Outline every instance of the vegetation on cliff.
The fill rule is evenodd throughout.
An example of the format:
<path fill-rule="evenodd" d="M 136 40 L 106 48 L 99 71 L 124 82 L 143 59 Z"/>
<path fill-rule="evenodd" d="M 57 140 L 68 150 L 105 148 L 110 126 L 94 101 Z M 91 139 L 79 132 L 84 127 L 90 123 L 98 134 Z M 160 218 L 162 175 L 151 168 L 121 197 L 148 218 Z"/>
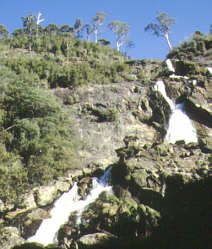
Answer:
<path fill-rule="evenodd" d="M 70 103 L 66 99 L 59 99 L 54 94 L 54 88 L 61 87 L 71 89 L 82 84 L 115 82 L 127 80 L 125 73 L 127 72 L 128 68 L 124 63 L 125 58 L 122 54 L 111 48 L 98 43 L 94 43 L 78 40 L 74 38 L 67 38 L 63 36 L 45 36 L 33 37 L 26 35 L 21 36 L 17 36 L 2 38 L 0 42 L 0 141 L 0 183 L 1 187 L 0 194 L 0 199 L 7 201 L 13 202 L 19 194 L 36 185 L 45 184 L 54 178 L 65 173 L 68 169 L 77 167 L 77 146 L 78 140 L 75 135 L 73 130 L 70 109 L 65 106 Z M 106 115 L 102 113 L 102 117 Z"/>
<path fill-rule="evenodd" d="M 184 42 L 170 51 L 167 57 L 171 59 L 191 60 L 202 61 L 212 61 L 212 33 L 207 35 L 203 35 L 200 31 L 196 31 L 193 36 L 189 40 Z"/>

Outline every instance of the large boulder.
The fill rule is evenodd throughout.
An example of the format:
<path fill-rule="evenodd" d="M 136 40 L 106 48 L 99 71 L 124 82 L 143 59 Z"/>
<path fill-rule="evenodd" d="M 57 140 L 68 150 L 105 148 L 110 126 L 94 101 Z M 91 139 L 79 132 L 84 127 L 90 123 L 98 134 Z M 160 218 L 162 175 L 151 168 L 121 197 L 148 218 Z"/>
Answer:
<path fill-rule="evenodd" d="M 16 227 L 3 227 L 5 228 L 0 228 L 0 248 L 3 249 L 9 249 L 18 244 L 21 244 L 25 242 L 25 240 L 20 236 L 20 232 L 19 231 Z"/>
<path fill-rule="evenodd" d="M 51 185 L 50 185 L 39 187 L 34 190 L 34 194 L 37 205 L 40 207 L 46 206 L 53 203 L 54 201 L 61 193 L 66 192 L 68 191 L 70 187 L 70 183 L 65 181 L 56 181 L 56 182 Z"/>
<path fill-rule="evenodd" d="M 79 239 L 77 242 L 79 249 L 90 249 L 107 248 L 111 248 L 112 245 L 113 247 L 117 238 L 114 236 L 110 234 L 102 233 L 95 233 L 93 234 L 88 234 L 81 237 Z"/>

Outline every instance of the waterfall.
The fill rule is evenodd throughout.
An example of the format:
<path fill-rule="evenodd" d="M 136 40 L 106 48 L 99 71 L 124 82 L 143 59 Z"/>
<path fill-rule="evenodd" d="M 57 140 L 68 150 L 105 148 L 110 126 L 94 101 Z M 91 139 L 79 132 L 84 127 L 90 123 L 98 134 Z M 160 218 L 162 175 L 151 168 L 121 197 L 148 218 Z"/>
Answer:
<path fill-rule="evenodd" d="M 212 67 L 209 67 L 207 68 L 210 75 L 212 75 Z"/>
<path fill-rule="evenodd" d="M 168 97 L 166 93 L 165 86 L 162 80 L 158 80 L 160 81 L 157 81 L 154 88 L 155 90 L 160 92 L 169 105 L 171 109 L 171 111 L 174 111 L 175 107 L 175 105 L 173 101 Z"/>
<path fill-rule="evenodd" d="M 156 82 L 154 89 L 160 92 L 169 105 L 172 112 L 169 121 L 167 132 L 165 138 L 169 143 L 174 143 L 178 141 L 183 140 L 186 142 L 184 143 L 196 142 L 198 141 L 196 131 L 191 121 L 187 115 L 186 114 L 183 107 L 183 103 L 178 103 L 180 104 L 175 105 L 173 101 L 167 96 L 165 88 L 164 82 L 160 80 Z"/>
<path fill-rule="evenodd" d="M 175 72 L 175 70 L 170 59 L 167 59 L 165 62 L 169 70 L 169 71 L 174 72 Z"/>
<path fill-rule="evenodd" d="M 50 212 L 50 218 L 43 220 L 35 235 L 27 239 L 30 242 L 35 242 L 40 243 L 46 246 L 49 244 L 57 242 L 57 233 L 60 227 L 67 222 L 69 217 L 72 213 L 76 213 L 77 223 L 80 224 L 81 220 L 81 216 L 83 212 L 87 208 L 89 204 L 95 201 L 101 193 L 105 191 L 109 192 L 112 191 L 112 187 L 108 185 L 108 181 L 110 173 L 110 168 L 105 171 L 103 176 L 98 179 L 93 177 L 93 187 L 90 193 L 85 200 L 80 200 L 80 196 L 78 194 L 78 187 L 76 183 L 72 187 L 69 192 L 64 193 L 57 201 L 55 201 L 54 205 Z"/>
<path fill-rule="evenodd" d="M 172 113 L 170 117 L 167 133 L 165 137 L 166 140 L 170 143 L 174 143 L 177 141 L 183 140 L 186 142 L 184 143 L 196 142 L 198 141 L 196 131 L 191 121 L 187 115 L 186 114 L 183 108 L 183 103 L 181 103 L 176 105 L 175 109 Z"/>

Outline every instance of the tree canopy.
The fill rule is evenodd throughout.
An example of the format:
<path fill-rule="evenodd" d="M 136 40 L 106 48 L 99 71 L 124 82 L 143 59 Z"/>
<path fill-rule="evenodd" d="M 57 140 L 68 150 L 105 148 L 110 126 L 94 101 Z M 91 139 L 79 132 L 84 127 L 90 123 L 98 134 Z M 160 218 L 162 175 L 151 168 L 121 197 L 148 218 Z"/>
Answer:
<path fill-rule="evenodd" d="M 93 30 L 95 38 L 95 41 L 97 44 L 98 40 L 99 28 L 103 23 L 106 17 L 106 14 L 103 12 L 97 12 L 95 17 L 92 19 L 93 23 Z"/>
<path fill-rule="evenodd" d="M 9 34 L 9 33 L 4 25 L 0 24 L 0 38 L 6 38 Z"/>
<path fill-rule="evenodd" d="M 116 39 L 116 47 L 119 52 L 121 46 L 125 43 L 127 42 L 128 35 L 130 27 L 127 23 L 119 21 L 112 21 L 108 26 L 112 31 L 115 35 Z"/>
<path fill-rule="evenodd" d="M 150 31 L 155 35 L 159 37 L 165 37 L 166 40 L 171 51 L 172 47 L 171 44 L 169 40 L 169 34 L 172 27 L 175 24 L 176 20 L 167 16 L 168 15 L 164 12 L 157 12 L 157 16 L 156 17 L 157 23 L 152 23 L 148 24 L 145 28 L 145 31 Z"/>

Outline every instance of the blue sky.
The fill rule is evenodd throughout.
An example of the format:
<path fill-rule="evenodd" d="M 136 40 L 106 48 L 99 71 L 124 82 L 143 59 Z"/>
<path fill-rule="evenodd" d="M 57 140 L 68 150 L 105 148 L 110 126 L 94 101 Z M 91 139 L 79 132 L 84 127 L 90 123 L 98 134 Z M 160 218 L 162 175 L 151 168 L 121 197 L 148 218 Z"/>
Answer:
<path fill-rule="evenodd" d="M 22 27 L 21 16 L 27 16 L 30 12 L 36 15 L 40 10 L 46 20 L 41 24 L 45 26 L 52 22 L 59 26 L 63 24 L 68 24 L 72 26 L 77 18 L 81 18 L 84 24 L 90 23 L 96 12 L 101 11 L 107 14 L 105 22 L 105 27 L 110 22 L 114 20 L 119 20 L 125 22 L 131 26 L 129 36 L 136 46 L 128 51 L 128 55 L 134 59 L 140 59 L 149 58 L 164 59 L 168 51 L 168 46 L 163 38 L 158 38 L 144 31 L 144 27 L 150 22 L 154 22 L 158 11 L 166 12 L 168 16 L 176 19 L 176 23 L 173 27 L 170 36 L 170 40 L 173 46 L 175 46 L 187 39 L 198 29 L 203 33 L 208 33 L 212 22 L 212 0 L 174 0 L 170 1 L 166 0 L 116 0 L 79 0 L 75 1 L 67 0 L 54 1 L 50 0 L 36 0 L 32 1 L 28 0 L 3 0 L 1 4 L 0 24 L 4 24 L 11 33 L 14 29 Z M 107 29 L 101 34 L 101 38 L 109 39 L 114 47 L 114 35 Z"/>

